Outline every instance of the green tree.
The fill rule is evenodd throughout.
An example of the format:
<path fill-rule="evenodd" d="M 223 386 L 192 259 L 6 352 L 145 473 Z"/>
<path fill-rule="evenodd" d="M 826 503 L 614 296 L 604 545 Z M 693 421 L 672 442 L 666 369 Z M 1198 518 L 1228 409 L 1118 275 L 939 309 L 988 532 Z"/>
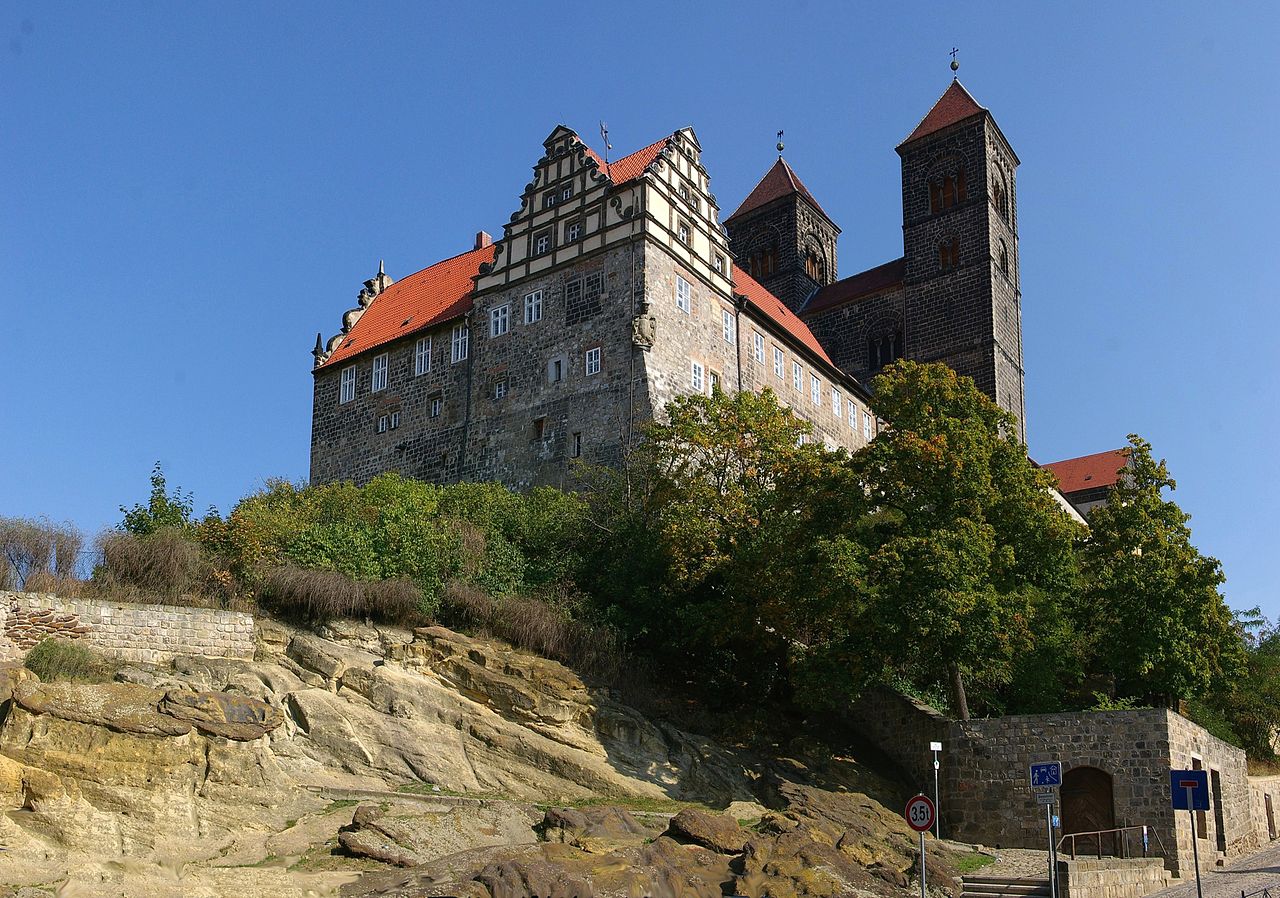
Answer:
<path fill-rule="evenodd" d="M 161 464 L 158 460 L 153 467 L 150 477 L 151 491 L 147 505 L 136 504 L 131 508 L 121 505 L 120 510 L 125 516 L 116 529 L 142 537 L 164 528 L 174 528 L 188 534 L 196 523 L 192 518 L 193 506 L 193 496 L 177 488 L 170 494 Z"/>
<path fill-rule="evenodd" d="M 863 657 L 879 659 L 870 665 L 907 675 L 919 689 L 946 687 L 955 715 L 967 719 L 971 687 L 979 686 L 984 704 L 994 704 L 998 690 L 1013 681 L 1019 659 L 1035 648 L 1033 636 L 1038 619 L 1048 620 L 1060 631 L 1059 601 L 1074 590 L 1077 570 L 1072 543 L 1079 529 L 1054 499 L 1052 477 L 1030 463 L 1012 417 L 946 365 L 901 361 L 887 368 L 874 382 L 873 410 L 891 425 L 853 458 L 853 469 L 864 490 L 851 497 L 851 516 L 864 504 L 867 605 L 860 633 Z M 1070 634 L 1058 634 L 1059 643 L 1071 644 Z"/>
<path fill-rule="evenodd" d="M 1225 579 L 1218 559 L 1202 555 L 1192 544 L 1187 514 L 1163 492 L 1177 487 L 1164 462 L 1153 460 L 1149 442 L 1130 434 L 1129 464 L 1104 504 L 1092 510 L 1081 554 L 1086 583 L 1080 625 L 1089 635 L 1093 670 L 1111 679 L 1115 696 L 1132 696 L 1170 703 L 1178 698 L 1199 698 L 1238 673 L 1244 660 L 1242 642 L 1233 624 L 1233 616 L 1218 589 Z"/>

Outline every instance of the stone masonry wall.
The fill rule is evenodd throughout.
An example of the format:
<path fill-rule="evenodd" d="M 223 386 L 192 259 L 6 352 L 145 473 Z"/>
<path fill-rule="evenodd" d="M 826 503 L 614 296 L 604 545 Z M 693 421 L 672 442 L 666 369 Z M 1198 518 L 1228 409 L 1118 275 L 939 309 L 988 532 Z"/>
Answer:
<path fill-rule="evenodd" d="M 947 740 L 953 721 L 928 705 L 908 698 L 887 688 L 873 688 L 864 692 L 850 710 L 849 719 L 862 735 L 889 757 L 902 771 L 911 786 L 932 796 L 933 775 L 932 760 L 929 744 L 934 741 L 943 742 L 945 752 L 950 750 Z M 942 823 L 947 824 L 947 807 L 944 801 Z"/>
<path fill-rule="evenodd" d="M 1160 858 L 1106 858 L 1094 859 L 1059 860 L 1058 875 L 1060 898 L 1139 898 L 1169 886 L 1171 877 Z"/>
<path fill-rule="evenodd" d="M 1273 841 L 1280 835 L 1280 776 L 1267 776 L 1263 777 L 1249 777 L 1249 784 L 1252 818 L 1254 826 L 1255 838 L 1260 846 Z M 1268 804 L 1272 810 L 1268 815 Z"/>
<path fill-rule="evenodd" d="M 105 652 L 127 660 L 154 663 L 165 661 L 177 654 L 252 659 L 254 652 L 254 620 L 250 614 L 209 609 L 150 604 L 135 604 L 88 599 L 65 599 L 51 594 L 0 592 L 0 608 L 4 613 L 3 635 L 10 643 L 10 654 L 21 654 L 48 637 L 82 639 Z"/>

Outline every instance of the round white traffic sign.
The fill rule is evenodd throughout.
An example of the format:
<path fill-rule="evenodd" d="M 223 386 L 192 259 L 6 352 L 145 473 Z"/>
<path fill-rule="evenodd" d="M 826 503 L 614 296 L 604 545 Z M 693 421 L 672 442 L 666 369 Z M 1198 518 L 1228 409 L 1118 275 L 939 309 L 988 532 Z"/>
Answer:
<path fill-rule="evenodd" d="M 925 795 L 918 795 L 910 799 L 904 811 L 904 816 L 909 826 L 914 830 L 922 833 L 932 828 L 935 818 L 935 807 L 933 801 Z"/>

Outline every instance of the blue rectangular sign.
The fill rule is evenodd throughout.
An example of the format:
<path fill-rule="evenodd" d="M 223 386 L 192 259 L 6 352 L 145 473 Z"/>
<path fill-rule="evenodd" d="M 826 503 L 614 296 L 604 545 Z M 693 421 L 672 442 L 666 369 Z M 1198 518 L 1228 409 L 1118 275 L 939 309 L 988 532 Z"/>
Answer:
<path fill-rule="evenodd" d="M 1055 761 L 1030 765 L 1030 779 L 1032 787 L 1060 787 L 1062 782 L 1061 762 Z"/>
<path fill-rule="evenodd" d="M 1189 810 L 1206 811 L 1210 808 L 1207 770 L 1171 770 L 1170 779 L 1172 806 L 1174 810 Z M 1190 791 L 1191 806 L 1188 805 L 1188 787 Z"/>

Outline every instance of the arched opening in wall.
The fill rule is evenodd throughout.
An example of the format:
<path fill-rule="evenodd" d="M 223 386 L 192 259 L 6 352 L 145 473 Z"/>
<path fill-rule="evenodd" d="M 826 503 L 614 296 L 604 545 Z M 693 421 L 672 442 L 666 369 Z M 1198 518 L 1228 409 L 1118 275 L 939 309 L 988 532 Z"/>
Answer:
<path fill-rule="evenodd" d="M 1065 772 L 1060 793 L 1062 833 L 1097 833 L 1115 828 L 1113 784 L 1111 775 L 1096 767 L 1079 766 Z M 1078 850 L 1083 853 L 1100 851 L 1104 855 L 1115 855 L 1114 834 L 1104 836 L 1085 836 L 1077 840 Z"/>
<path fill-rule="evenodd" d="M 820 284 L 826 284 L 825 270 L 825 262 L 818 250 L 811 247 L 806 251 L 805 267 L 806 273 L 811 279 Z"/>

